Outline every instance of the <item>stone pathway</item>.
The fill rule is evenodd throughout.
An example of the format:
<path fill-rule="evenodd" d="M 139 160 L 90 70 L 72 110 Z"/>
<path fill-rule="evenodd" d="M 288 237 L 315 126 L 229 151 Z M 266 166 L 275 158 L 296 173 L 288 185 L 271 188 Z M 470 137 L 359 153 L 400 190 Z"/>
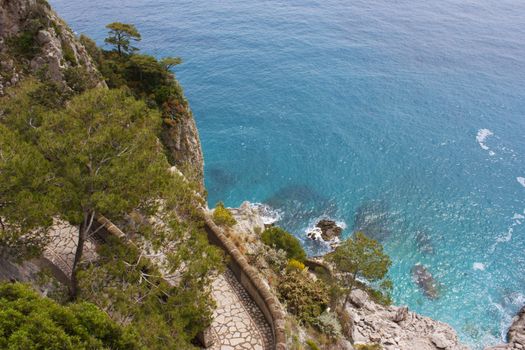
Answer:
<path fill-rule="evenodd" d="M 78 228 L 67 223 L 56 221 L 50 233 L 50 241 L 46 247 L 43 255 L 62 271 L 67 277 L 71 276 L 74 257 L 78 240 Z M 83 251 L 83 255 L 82 259 L 90 261 L 96 259 L 96 249 L 93 237 L 90 237 L 84 244 Z"/>
<path fill-rule="evenodd" d="M 214 319 L 212 323 L 211 328 L 215 341 L 214 345 L 209 349 L 214 350 L 268 350 L 273 349 L 273 341 L 272 332 L 270 327 L 261 311 L 250 297 L 246 291 L 235 278 L 231 270 L 227 269 L 225 273 L 221 274 L 213 283 L 212 288 L 212 294 L 217 303 L 217 308 L 214 313 Z"/>

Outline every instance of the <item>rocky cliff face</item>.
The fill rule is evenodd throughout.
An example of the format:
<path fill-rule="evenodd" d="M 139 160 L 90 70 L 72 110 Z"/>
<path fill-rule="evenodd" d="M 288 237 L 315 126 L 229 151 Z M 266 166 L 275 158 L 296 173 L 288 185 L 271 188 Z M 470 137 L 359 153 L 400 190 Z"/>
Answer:
<path fill-rule="evenodd" d="M 513 319 L 513 322 L 507 334 L 507 339 L 508 343 L 486 348 L 485 350 L 516 350 L 525 349 L 525 305 Z"/>
<path fill-rule="evenodd" d="M 0 0 L 0 95 L 4 93 L 5 88 L 14 85 L 26 76 L 35 75 L 68 85 L 68 70 L 75 69 L 82 69 L 90 79 L 92 85 L 106 86 L 86 50 L 78 41 L 72 31 L 56 14 L 45 0 Z"/>
<path fill-rule="evenodd" d="M 184 112 L 183 117 L 176 120 L 169 120 L 165 121 L 162 133 L 162 139 L 164 144 L 168 151 L 168 157 L 171 163 L 178 167 L 181 172 L 189 179 L 198 183 L 200 192 L 204 193 L 204 162 L 200 140 L 198 130 L 191 112 L 188 106 Z"/>
<path fill-rule="evenodd" d="M 381 344 L 383 349 L 390 350 L 400 349 L 405 350 L 417 349 L 422 350 L 466 350 L 470 348 L 460 343 L 455 332 L 449 325 L 409 311 L 406 307 L 390 306 L 386 307 L 373 302 L 363 290 L 353 290 L 351 297 L 351 304 L 347 305 L 346 309 L 352 320 L 352 336 L 355 344 L 362 344 L 377 343 Z"/>

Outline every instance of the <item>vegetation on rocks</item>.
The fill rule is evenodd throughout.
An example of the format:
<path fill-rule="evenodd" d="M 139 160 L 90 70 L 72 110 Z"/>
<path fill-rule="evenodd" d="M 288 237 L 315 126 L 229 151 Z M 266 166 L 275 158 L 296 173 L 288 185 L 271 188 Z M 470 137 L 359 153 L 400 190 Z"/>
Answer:
<path fill-rule="evenodd" d="M 106 317 L 86 331 L 75 326 L 86 338 L 89 349 L 193 349 L 192 338 L 210 324 L 214 306 L 210 293 L 211 278 L 222 270 L 222 254 L 208 243 L 203 227 L 202 207 L 205 200 L 197 193 L 201 186 L 190 177 L 185 178 L 176 171 L 172 171 L 161 141 L 167 120 L 177 123 L 177 118 L 191 116 L 180 86 L 169 69 L 182 61 L 177 56 L 158 60 L 151 56 L 141 55 L 127 41 L 141 36 L 137 33 L 118 33 L 135 27 L 123 24 L 113 25 L 107 42 L 116 46 L 112 51 L 103 51 L 85 35 L 81 39 L 111 89 L 95 88 L 97 79 L 82 66 L 68 42 L 62 43 L 64 60 L 70 61 L 62 71 L 64 81 L 50 80 L 45 68 L 15 88 L 8 89 L 0 104 L 0 252 L 22 259 L 39 255 L 49 240 L 49 232 L 57 218 L 76 226 L 79 232 L 72 277 L 71 300 L 90 302 L 88 312 Z M 96 218 L 100 214 L 108 217 L 126 232 L 127 241 L 110 238 L 98 248 L 99 260 L 89 262 L 82 260 L 83 244 L 96 227 Z M 46 332 L 54 333 L 47 337 L 41 334 L 34 344 L 10 342 L 13 349 L 45 348 L 84 349 L 77 336 L 69 348 L 68 329 L 64 335 L 42 321 Z M 24 47 L 12 47 L 18 57 L 30 57 L 37 30 L 23 42 Z M 77 317 L 81 317 L 84 309 L 76 304 L 65 307 L 41 297 L 58 308 L 66 308 Z M 96 342 L 103 329 L 95 328 L 100 324 L 112 337 L 113 343 Z M 9 324 L 0 323 L 0 335 L 9 334 Z M 46 343 L 49 339 L 66 345 L 55 346 Z M 56 23 L 51 22 L 37 29 L 56 27 Z M 16 326 L 22 331 L 28 329 L 21 323 Z M 155 261 L 150 257 L 164 257 Z"/>
<path fill-rule="evenodd" d="M 296 316 L 298 320 L 306 324 L 315 324 L 316 320 L 328 306 L 330 300 L 325 284 L 319 281 L 314 281 L 305 271 L 290 271 L 281 278 L 277 287 L 277 291 L 281 301 L 285 304 L 288 311 L 292 314 Z"/>
<path fill-rule="evenodd" d="M 213 221 L 218 225 L 224 226 L 227 227 L 231 227 L 235 225 L 237 223 L 235 219 L 232 215 L 230 211 L 226 208 L 222 202 L 218 202 L 213 212 Z"/>
<path fill-rule="evenodd" d="M 379 287 L 387 293 L 391 287 L 391 282 L 385 277 L 391 264 L 391 261 L 388 255 L 384 253 L 382 245 L 374 239 L 369 238 L 361 232 L 356 232 L 354 236 L 344 241 L 341 245 L 336 248 L 334 252 L 328 255 L 328 260 L 334 264 L 338 272 L 338 278 L 340 283 L 346 290 L 347 297 L 345 303 L 348 299 L 352 289 L 356 286 L 357 278 L 363 278 L 371 282 L 380 282 Z"/>
<path fill-rule="evenodd" d="M 294 259 L 302 263 L 306 258 L 306 253 L 300 243 L 299 240 L 292 235 L 281 228 L 276 226 L 268 228 L 262 233 L 261 238 L 264 243 L 268 245 L 277 249 L 281 249 L 285 251 L 287 255 L 288 259 Z"/>

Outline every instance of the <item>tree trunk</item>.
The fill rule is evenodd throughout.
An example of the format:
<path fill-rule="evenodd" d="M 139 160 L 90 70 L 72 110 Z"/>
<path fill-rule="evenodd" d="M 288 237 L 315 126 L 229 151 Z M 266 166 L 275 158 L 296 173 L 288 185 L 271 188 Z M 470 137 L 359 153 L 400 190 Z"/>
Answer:
<path fill-rule="evenodd" d="M 343 307 L 343 309 L 350 300 L 351 293 L 355 284 L 357 272 L 353 274 L 350 281 L 348 291 L 346 296 L 345 299 Z"/>
<path fill-rule="evenodd" d="M 79 230 L 78 241 L 75 253 L 72 269 L 71 279 L 70 298 L 72 301 L 76 299 L 78 295 L 78 289 L 77 271 L 78 265 L 82 257 L 83 251 L 84 243 L 91 229 L 95 215 L 94 211 L 84 211 L 84 218 L 82 222 L 79 226 Z"/>

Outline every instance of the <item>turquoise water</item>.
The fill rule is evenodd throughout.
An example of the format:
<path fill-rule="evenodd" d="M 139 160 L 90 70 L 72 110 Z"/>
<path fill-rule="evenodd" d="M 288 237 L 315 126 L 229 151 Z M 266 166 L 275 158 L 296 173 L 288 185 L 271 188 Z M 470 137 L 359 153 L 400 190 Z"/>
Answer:
<path fill-rule="evenodd" d="M 464 340 L 477 348 L 500 341 L 515 312 L 525 303 L 525 211 L 525 166 L 525 2 L 516 0 L 481 0 L 407 1 L 367 0 L 166 1 L 76 1 L 54 0 L 50 1 L 77 32 L 88 34 L 103 44 L 104 25 L 115 20 L 135 23 L 143 35 L 142 50 L 158 56 L 179 55 L 186 62 L 175 69 L 190 101 L 201 133 L 206 162 L 206 179 L 210 204 L 222 199 L 228 206 L 237 206 L 244 200 L 267 203 L 283 212 L 281 224 L 304 240 L 306 228 L 322 215 L 346 222 L 348 236 L 356 227 L 381 240 L 394 261 L 391 271 L 396 303 L 409 305 L 413 310 L 451 324 Z M 414 282 L 410 271 L 417 261 L 425 265 L 442 287 L 439 299 L 428 299 Z M 319 253 L 323 248 L 304 241 L 311 254 Z"/>

